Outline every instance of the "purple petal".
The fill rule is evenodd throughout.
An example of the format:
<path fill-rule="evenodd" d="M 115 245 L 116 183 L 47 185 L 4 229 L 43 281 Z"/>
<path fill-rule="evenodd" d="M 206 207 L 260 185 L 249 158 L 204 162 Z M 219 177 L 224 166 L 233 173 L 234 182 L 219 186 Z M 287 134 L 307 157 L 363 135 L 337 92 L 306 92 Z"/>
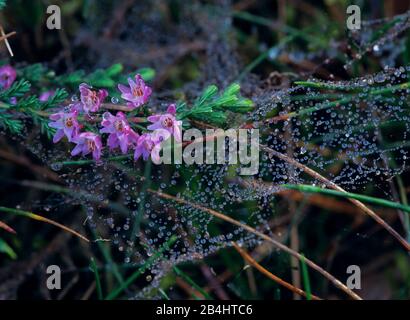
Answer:
<path fill-rule="evenodd" d="M 131 91 L 135 89 L 134 88 L 138 85 L 130 78 L 128 78 L 128 83 L 131 89 Z"/>
<path fill-rule="evenodd" d="M 83 145 L 81 144 L 79 144 L 71 151 L 71 155 L 74 156 L 78 155 L 82 150 Z"/>
<path fill-rule="evenodd" d="M 62 118 L 62 112 L 58 112 L 60 113 L 51 114 L 49 117 L 50 119 L 56 121 L 54 120 L 58 120 Z"/>
<path fill-rule="evenodd" d="M 51 128 L 62 129 L 64 128 L 64 126 L 61 121 L 59 122 L 50 122 L 49 125 Z"/>
<path fill-rule="evenodd" d="M 159 122 L 155 122 L 157 123 L 152 124 L 147 127 L 147 129 L 152 130 L 162 129 L 163 128 L 161 123 Z"/>
<path fill-rule="evenodd" d="M 124 135 L 123 135 L 118 139 L 119 141 L 120 147 L 123 154 L 127 153 L 128 147 L 128 140 L 126 136 Z"/>
<path fill-rule="evenodd" d="M 145 149 L 144 148 L 142 152 L 143 160 L 144 160 L 146 161 L 149 157 L 150 153 Z"/>
<path fill-rule="evenodd" d="M 151 115 L 153 116 L 149 116 L 147 119 L 148 121 L 153 122 L 153 123 L 158 121 L 160 119 L 161 115 Z"/>
<path fill-rule="evenodd" d="M 122 93 L 126 93 L 130 94 L 131 92 L 130 88 L 121 84 L 120 85 L 119 83 L 118 88 Z"/>
<path fill-rule="evenodd" d="M 61 129 L 57 131 L 53 138 L 53 143 L 56 143 L 61 140 L 64 136 L 64 131 Z"/>
<path fill-rule="evenodd" d="M 93 151 L 93 156 L 94 160 L 99 161 L 101 156 L 101 150 L 98 148 Z"/>
<path fill-rule="evenodd" d="M 141 147 L 139 147 L 135 149 L 134 156 L 134 160 L 138 160 L 141 156 L 142 155 L 142 151 Z"/>
<path fill-rule="evenodd" d="M 176 113 L 176 108 L 175 104 L 170 104 L 167 109 L 167 112 L 173 115 L 177 114 Z"/>

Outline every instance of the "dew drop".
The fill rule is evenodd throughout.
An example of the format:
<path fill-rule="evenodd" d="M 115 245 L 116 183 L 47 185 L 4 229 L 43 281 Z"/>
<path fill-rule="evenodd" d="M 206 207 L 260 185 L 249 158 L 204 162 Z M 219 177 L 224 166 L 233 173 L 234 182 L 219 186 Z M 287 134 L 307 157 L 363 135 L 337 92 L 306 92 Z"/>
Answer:
<path fill-rule="evenodd" d="M 57 171 L 61 170 L 62 166 L 63 165 L 59 162 L 55 162 L 57 163 L 52 163 L 51 165 L 51 169 L 55 171 Z"/>

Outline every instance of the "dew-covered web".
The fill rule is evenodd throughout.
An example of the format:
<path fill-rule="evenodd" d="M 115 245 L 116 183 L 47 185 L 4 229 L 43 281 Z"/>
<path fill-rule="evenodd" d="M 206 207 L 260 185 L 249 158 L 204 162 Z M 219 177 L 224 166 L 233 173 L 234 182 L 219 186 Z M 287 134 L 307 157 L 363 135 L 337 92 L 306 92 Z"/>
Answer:
<path fill-rule="evenodd" d="M 139 297 L 146 295 L 176 262 L 202 259 L 235 241 L 244 244 L 251 245 L 261 241 L 253 235 L 237 227 L 220 222 L 201 207 L 215 210 L 272 235 L 271 224 L 276 217 L 275 200 L 282 184 L 311 184 L 321 186 L 322 182 L 316 180 L 291 164 L 263 151 L 260 152 L 259 173 L 254 176 L 239 176 L 238 167 L 226 165 L 167 165 L 159 166 L 140 161 L 136 163 L 130 159 L 122 160 L 105 160 L 99 166 L 85 158 L 85 164 L 70 163 L 68 146 L 56 146 L 47 151 L 37 143 L 27 146 L 52 168 L 67 183 L 66 191 L 60 200 L 49 199 L 57 211 L 59 205 L 80 205 L 86 214 L 84 218 L 97 241 L 109 241 L 125 264 L 141 265 L 150 261 L 146 274 L 145 291 L 139 292 Z M 260 130 L 260 143 L 286 155 L 320 173 L 346 190 L 361 193 L 370 185 L 386 198 L 393 199 L 387 188 L 389 181 L 406 167 L 408 152 L 409 128 L 407 110 L 409 93 L 407 76 L 410 68 L 399 67 L 350 81 L 325 82 L 313 79 L 298 86 L 253 97 L 257 107 L 250 115 L 236 120 L 238 126 L 242 123 L 252 123 L 253 127 Z M 153 262 L 149 259 L 174 236 L 178 239 Z M 159 197 L 153 190 L 171 195 L 184 202 Z M 106 159 L 116 154 L 104 154 Z"/>
<path fill-rule="evenodd" d="M 272 226 L 277 216 L 275 205 L 284 184 L 305 184 L 321 186 L 324 182 L 318 181 L 293 165 L 264 150 L 260 151 L 259 173 L 253 176 L 240 176 L 238 166 L 220 165 L 156 165 L 141 161 L 135 162 L 131 159 L 111 159 L 119 154 L 104 153 L 102 165 L 85 158 L 82 164 L 69 157 L 69 144 L 53 145 L 36 132 L 27 132 L 22 144 L 35 154 L 64 181 L 65 189 L 37 206 L 52 208 L 56 212 L 64 206 L 80 207 L 84 213 L 84 222 L 88 227 L 90 235 L 95 241 L 107 241 L 124 264 L 147 266 L 137 298 L 150 296 L 152 288 L 156 287 L 163 276 L 178 262 L 200 260 L 236 241 L 241 244 L 253 245 L 261 241 L 253 234 L 219 220 L 209 214 L 204 208 L 215 210 L 273 236 Z M 408 103 L 410 86 L 408 77 L 410 67 L 396 65 L 389 60 L 385 69 L 378 73 L 348 81 L 321 81 L 313 78 L 286 89 L 255 90 L 251 98 L 257 106 L 253 112 L 245 116 L 232 116 L 230 123 L 234 129 L 247 124 L 260 131 L 260 144 L 279 152 L 318 172 L 347 191 L 363 193 L 369 184 L 386 199 L 394 199 L 386 185 L 407 166 L 409 139 Z M 194 25 L 180 30 L 170 30 L 189 39 L 206 34 L 204 77 L 188 83 L 184 88 L 188 98 L 194 97 L 207 82 L 214 81 L 223 87 L 237 77 L 239 65 L 232 57 L 234 50 L 229 44 L 210 32 L 216 25 L 208 26 L 203 22 L 210 19 L 188 20 Z M 379 46 L 380 51 L 395 51 L 396 46 L 389 48 L 387 39 L 376 43 L 365 39 L 354 39 L 360 48 Z M 408 14 L 397 18 L 396 30 L 401 32 L 408 23 Z M 156 97 L 150 107 L 163 110 L 161 97 Z M 229 22 L 224 15 L 212 21 L 226 27 Z M 151 30 L 147 22 L 145 32 L 150 36 L 160 37 L 167 32 L 157 34 Z M 165 55 L 155 62 L 163 65 L 170 56 Z M 148 42 L 142 40 L 138 50 L 144 51 Z M 147 15 L 153 24 L 159 17 Z M 193 10 L 200 17 L 209 13 Z M 172 196 L 167 198 L 159 196 L 158 192 Z M 364 26 L 371 28 L 377 23 L 369 23 Z"/>
<path fill-rule="evenodd" d="M 346 56 L 348 61 L 345 67 L 347 68 L 351 67 L 354 62 L 361 59 L 366 55 L 371 54 L 378 58 L 382 67 L 399 67 L 396 63 L 398 57 L 405 48 L 406 37 L 400 37 L 399 35 L 403 34 L 410 28 L 410 11 L 407 11 L 406 13 L 389 18 L 378 19 L 362 21 L 360 30 L 349 30 L 347 35 L 349 40 L 349 54 Z"/>

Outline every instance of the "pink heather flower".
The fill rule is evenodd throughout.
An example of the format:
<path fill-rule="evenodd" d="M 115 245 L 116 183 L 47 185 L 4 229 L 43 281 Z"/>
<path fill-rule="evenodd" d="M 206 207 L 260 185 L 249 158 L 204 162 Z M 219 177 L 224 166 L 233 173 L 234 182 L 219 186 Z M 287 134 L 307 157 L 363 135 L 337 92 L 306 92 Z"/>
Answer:
<path fill-rule="evenodd" d="M 147 160 L 150 155 L 154 162 L 159 162 L 160 153 L 161 147 L 161 142 L 164 141 L 170 137 L 170 134 L 167 130 L 159 129 L 152 133 L 146 133 L 140 136 L 138 139 L 134 154 L 134 160 L 137 160 L 142 156 L 144 160 Z"/>
<path fill-rule="evenodd" d="M 147 128 L 151 130 L 163 129 L 167 130 L 170 134 L 174 136 L 175 140 L 179 142 L 181 141 L 181 131 L 182 121 L 176 120 L 175 116 L 176 112 L 176 108 L 175 104 L 168 105 L 167 113 L 162 115 L 155 115 L 147 117 L 147 119 L 154 124 L 150 124 Z"/>
<path fill-rule="evenodd" d="M 94 133 L 90 132 L 83 132 L 76 136 L 77 137 L 73 140 L 77 145 L 71 152 L 71 156 L 75 156 L 81 153 L 84 156 L 92 152 L 93 158 L 97 161 L 99 161 L 101 156 L 102 144 L 100 136 Z"/>
<path fill-rule="evenodd" d="M 100 133 L 108 133 L 109 135 L 107 143 L 111 150 L 120 147 L 123 154 L 127 153 L 129 147 L 131 143 L 137 143 L 139 135 L 133 131 L 128 122 L 125 115 L 121 112 L 117 112 L 116 116 L 114 116 L 108 112 L 103 113 L 103 119 L 101 123 L 103 127 L 100 131 Z"/>
<path fill-rule="evenodd" d="M 70 112 L 66 113 L 62 111 L 54 114 L 50 115 L 50 119 L 54 121 L 49 123 L 50 127 L 58 129 L 56 133 L 53 138 L 53 142 L 56 143 L 61 140 L 65 135 L 71 143 L 78 134 L 80 129 L 80 125 L 77 120 L 77 111 L 75 110 Z"/>
<path fill-rule="evenodd" d="M 84 83 L 82 83 L 79 87 L 80 92 L 81 96 L 81 101 L 83 109 L 86 113 L 98 111 L 104 99 L 107 97 L 108 93 L 105 89 L 101 89 L 97 91 L 93 90 L 92 91 L 90 86 Z"/>
<path fill-rule="evenodd" d="M 122 92 L 121 97 L 129 102 L 127 104 L 129 107 L 136 108 L 146 103 L 148 100 L 152 92 L 151 88 L 145 85 L 145 83 L 140 74 L 135 75 L 135 82 L 129 77 L 128 80 L 129 87 L 119 84 L 118 89 Z"/>
<path fill-rule="evenodd" d="M 39 99 L 41 102 L 45 102 L 48 101 L 49 98 L 54 95 L 55 92 L 52 90 L 48 90 L 50 91 L 46 91 L 40 94 Z"/>
<path fill-rule="evenodd" d="M 16 72 L 14 68 L 9 65 L 5 65 L 5 66 L 0 67 L 0 88 L 2 89 L 6 89 L 10 88 L 12 84 L 16 78 Z"/>

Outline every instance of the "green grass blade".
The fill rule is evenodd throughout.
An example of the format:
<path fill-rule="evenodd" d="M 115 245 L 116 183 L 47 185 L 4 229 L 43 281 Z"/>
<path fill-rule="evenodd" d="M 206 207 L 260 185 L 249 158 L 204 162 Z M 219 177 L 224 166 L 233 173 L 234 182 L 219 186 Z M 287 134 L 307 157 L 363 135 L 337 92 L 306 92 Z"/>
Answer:
<path fill-rule="evenodd" d="M 14 261 L 17 257 L 17 255 L 13 249 L 1 238 L 0 239 L 0 252 L 4 253 L 9 256 L 9 258 L 13 259 Z"/>
<path fill-rule="evenodd" d="M 306 298 L 307 300 L 311 300 L 312 298 L 310 282 L 307 266 L 304 257 L 303 253 L 302 255 L 303 259 L 301 259 L 301 264 L 302 274 L 305 292 L 306 292 Z"/>
<path fill-rule="evenodd" d="M 163 299 L 170 300 L 169 296 L 167 295 L 165 291 L 161 288 L 159 288 L 159 290 L 160 294 L 165 298 Z"/>
<path fill-rule="evenodd" d="M 395 202 L 387 200 L 369 196 L 348 192 L 342 192 L 330 189 L 326 189 L 319 187 L 307 185 L 290 185 L 286 184 L 281 186 L 287 189 L 297 190 L 302 192 L 311 193 L 318 193 L 338 197 L 355 199 L 361 201 L 381 206 L 402 210 L 409 213 L 410 211 L 410 206 Z"/>
<path fill-rule="evenodd" d="M 95 276 L 96 285 L 97 295 L 98 293 L 98 298 L 99 300 L 103 300 L 103 296 L 101 284 L 99 273 L 96 265 L 95 260 L 94 258 L 91 258 L 91 268 Z"/>
<path fill-rule="evenodd" d="M 196 283 L 184 272 L 176 266 L 174 266 L 173 269 L 176 274 L 187 282 L 195 289 L 199 292 L 208 300 L 212 300 L 213 298 Z"/>

